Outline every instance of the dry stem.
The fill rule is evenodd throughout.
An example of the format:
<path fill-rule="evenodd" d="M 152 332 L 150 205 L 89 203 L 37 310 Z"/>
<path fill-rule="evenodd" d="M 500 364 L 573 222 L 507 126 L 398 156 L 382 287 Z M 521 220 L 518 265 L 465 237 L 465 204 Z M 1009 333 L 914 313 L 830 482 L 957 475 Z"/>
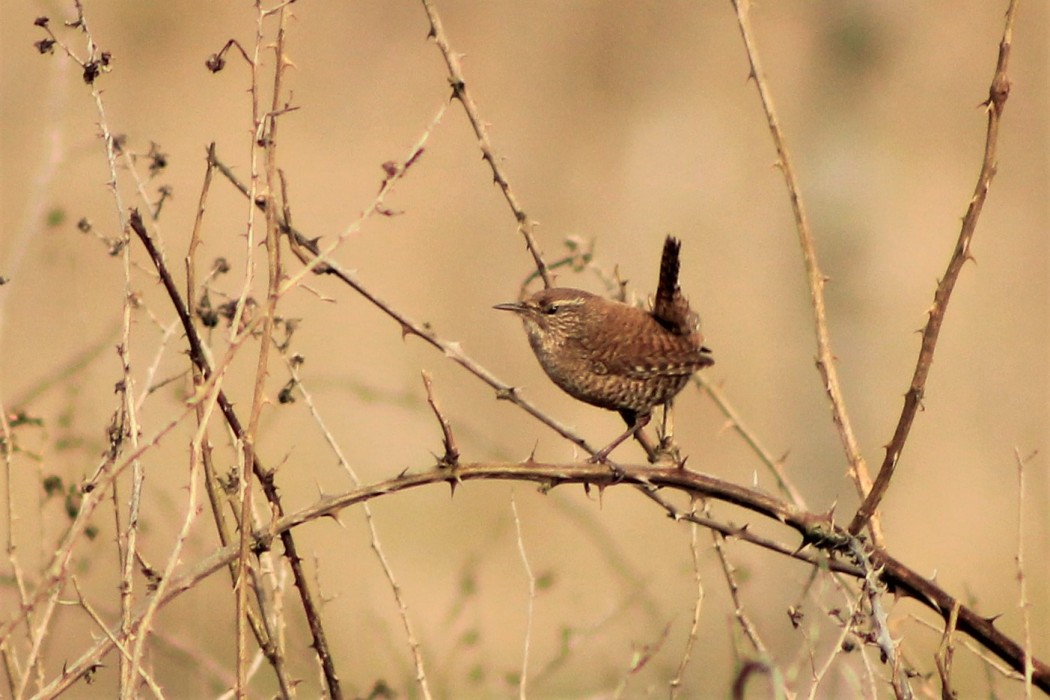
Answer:
<path fill-rule="evenodd" d="M 819 265 L 814 241 L 795 172 L 754 42 L 749 16 L 749 0 L 733 0 L 739 27 L 746 49 L 750 66 L 750 73 L 759 94 L 778 156 L 777 164 L 783 174 L 790 198 L 810 292 L 817 343 L 816 364 L 831 404 L 832 417 L 839 434 L 860 497 L 864 498 L 871 489 L 870 475 L 854 434 L 842 393 L 831 347 L 824 294 L 824 286 L 827 280 Z M 872 535 L 878 545 L 882 539 L 878 519 L 871 519 Z"/>
<path fill-rule="evenodd" d="M 953 289 L 964 264 L 971 259 L 970 246 L 993 177 L 996 171 L 999 128 L 1005 103 L 1009 95 L 1010 83 L 1006 73 L 1012 42 L 1012 32 L 1019 0 L 1010 0 L 1006 15 L 1004 31 L 1000 42 L 998 58 L 985 106 L 988 115 L 983 159 L 974 192 L 962 221 L 960 233 L 944 275 L 937 287 L 927 323 L 923 329 L 921 345 L 916 366 L 894 434 L 886 448 L 886 453 L 875 482 L 852 520 L 848 530 L 855 534 L 859 533 L 869 521 L 875 522 L 874 515 L 889 486 L 915 417 L 921 405 L 938 338 Z"/>

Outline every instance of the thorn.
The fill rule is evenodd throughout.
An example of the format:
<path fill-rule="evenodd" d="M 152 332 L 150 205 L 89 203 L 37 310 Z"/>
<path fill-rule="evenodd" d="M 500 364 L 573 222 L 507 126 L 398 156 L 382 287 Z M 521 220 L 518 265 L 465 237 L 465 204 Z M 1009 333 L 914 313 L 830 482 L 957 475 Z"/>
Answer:
<path fill-rule="evenodd" d="M 404 163 L 403 169 L 406 170 L 410 167 L 422 156 L 425 151 L 425 147 L 419 147 Z"/>
<path fill-rule="evenodd" d="M 465 83 L 460 80 L 455 80 L 450 78 L 449 82 L 452 88 L 452 92 L 451 99 L 458 99 L 462 101 L 462 97 L 465 87 Z"/>
<path fill-rule="evenodd" d="M 462 345 L 458 342 L 449 342 L 445 344 L 444 350 L 444 354 L 451 359 L 456 360 L 463 358 Z"/>
<path fill-rule="evenodd" d="M 538 447 L 538 439 L 537 439 L 532 449 L 526 462 L 526 464 L 532 465 L 537 464 L 535 457 L 535 453 Z"/>
<path fill-rule="evenodd" d="M 518 388 L 516 387 L 510 387 L 505 389 L 497 389 L 496 396 L 497 400 L 505 400 L 512 401 L 517 394 Z"/>

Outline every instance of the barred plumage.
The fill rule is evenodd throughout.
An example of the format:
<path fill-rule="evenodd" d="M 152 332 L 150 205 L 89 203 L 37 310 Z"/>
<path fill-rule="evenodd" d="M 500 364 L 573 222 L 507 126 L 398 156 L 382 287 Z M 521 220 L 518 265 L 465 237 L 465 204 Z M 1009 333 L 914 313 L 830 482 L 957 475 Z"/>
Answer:
<path fill-rule="evenodd" d="M 686 384 L 694 372 L 713 363 L 710 350 L 704 346 L 697 315 L 693 312 L 678 285 L 680 242 L 669 236 L 665 242 L 661 263 L 659 284 L 651 312 L 576 289 L 554 288 L 539 291 L 523 302 L 497 305 L 497 309 L 515 311 L 522 320 L 532 348 L 544 370 L 556 385 L 577 399 L 602 408 L 619 411 L 630 429 L 596 456 L 599 460 L 623 440 L 638 432 L 648 421 L 653 407 L 670 401 Z"/>

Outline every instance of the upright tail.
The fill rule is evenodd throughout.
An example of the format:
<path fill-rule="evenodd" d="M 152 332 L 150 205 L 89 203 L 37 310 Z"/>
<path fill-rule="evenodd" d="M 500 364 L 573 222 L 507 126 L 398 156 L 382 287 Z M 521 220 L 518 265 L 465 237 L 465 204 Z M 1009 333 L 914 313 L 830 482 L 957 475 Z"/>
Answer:
<path fill-rule="evenodd" d="M 683 335 L 695 332 L 697 324 L 697 319 L 680 289 L 678 282 L 680 264 L 679 257 L 681 242 L 672 236 L 666 236 L 661 261 L 659 279 L 652 314 L 657 321 L 671 332 Z"/>

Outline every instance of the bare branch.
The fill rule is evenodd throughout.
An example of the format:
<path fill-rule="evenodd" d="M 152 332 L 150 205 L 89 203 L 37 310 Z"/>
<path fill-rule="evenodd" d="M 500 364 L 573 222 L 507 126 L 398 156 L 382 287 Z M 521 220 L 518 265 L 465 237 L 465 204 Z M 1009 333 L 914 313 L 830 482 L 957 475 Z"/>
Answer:
<path fill-rule="evenodd" d="M 528 581 L 528 601 L 526 619 L 526 629 L 524 637 L 522 663 L 519 683 L 519 696 L 521 700 L 526 700 L 527 692 L 528 667 L 535 599 L 537 590 L 536 578 L 532 570 L 525 547 L 522 530 L 521 521 L 514 496 L 512 491 L 511 496 L 511 505 L 519 553 Z"/>
<path fill-rule="evenodd" d="M 987 125 L 983 159 L 974 192 L 963 219 L 959 236 L 945 272 L 934 294 L 934 302 L 928 313 L 929 317 L 924 329 L 917 363 L 894 434 L 886 448 L 886 454 L 875 482 L 852 520 L 849 531 L 858 534 L 873 517 L 888 488 L 916 414 L 921 405 L 937 342 L 954 286 L 965 263 L 971 259 L 970 246 L 992 180 L 996 172 L 998 139 L 1003 110 L 1010 91 L 1007 69 L 1012 43 L 1012 33 L 1019 0 L 1010 0 L 1006 15 L 1004 31 L 1000 42 L 997 64 L 986 101 Z"/>
<path fill-rule="evenodd" d="M 1024 634 L 1024 649 L 1025 655 L 1024 676 L 1025 694 L 1026 700 L 1030 700 L 1032 692 L 1032 645 L 1030 601 L 1028 595 L 1025 571 L 1024 550 L 1025 530 L 1024 526 L 1025 512 L 1024 504 L 1026 496 L 1025 465 L 1034 457 L 1034 453 L 1024 457 L 1015 448 L 1015 460 L 1017 468 L 1018 482 L 1018 501 L 1017 505 L 1018 515 L 1016 565 L 1020 599 L 1018 604 L 1022 615 Z"/>
<path fill-rule="evenodd" d="M 448 68 L 452 90 L 452 97 L 462 104 L 476 136 L 484 160 L 490 165 L 495 183 L 500 187 L 514 216 L 529 252 L 532 256 L 537 270 L 547 288 L 552 287 L 552 281 L 546 264 L 532 234 L 534 224 L 517 200 L 503 171 L 500 158 L 495 154 L 484 123 L 480 116 L 472 95 L 469 91 L 460 66 L 459 55 L 451 48 L 435 6 L 430 0 L 421 0 L 430 22 L 429 36 L 434 39 L 444 58 Z"/>
<path fill-rule="evenodd" d="M 325 496 L 312 505 L 276 520 L 269 531 L 257 535 L 262 547 L 275 535 L 283 536 L 296 526 L 338 513 L 342 509 L 380 497 L 430 484 L 446 483 L 453 478 L 463 480 L 508 480 L 538 483 L 549 489 L 558 485 L 589 483 L 608 488 L 621 483 L 654 490 L 658 488 L 682 491 L 688 495 L 729 502 L 794 529 L 806 540 L 813 541 L 815 524 L 822 519 L 760 492 L 705 475 L 681 469 L 623 465 L 623 478 L 615 476 L 605 466 L 592 464 L 546 464 L 528 462 L 519 464 L 497 463 L 460 464 L 453 477 L 449 470 L 435 469 L 415 474 L 408 474 L 341 494 Z M 958 601 L 934 583 L 883 552 L 875 551 L 870 555 L 873 569 L 888 588 L 898 594 L 908 596 L 930 609 L 945 615 Z M 865 573 L 853 565 L 809 548 L 789 547 L 754 534 L 748 528 L 731 525 L 702 516 L 677 512 L 674 519 L 698 523 L 722 534 L 801 561 L 860 578 Z M 966 633 L 1016 670 L 1024 669 L 1025 654 L 1021 646 L 994 627 L 993 621 L 960 604 L 957 630 Z M 165 601 L 175 598 L 235 558 L 238 549 L 233 545 L 217 551 L 171 582 Z M 111 641 L 107 638 L 100 640 L 46 689 L 44 695 L 58 687 L 67 687 L 89 666 L 111 649 Z M 1033 684 L 1045 692 L 1050 692 L 1050 665 L 1032 657 Z M 831 530 L 823 533 L 822 547 L 833 549 L 849 539 L 848 532 L 830 525 Z M 0 628 L 0 634 L 12 625 L 10 621 Z"/>
<path fill-rule="evenodd" d="M 816 364 L 831 404 L 832 417 L 839 434 L 857 490 L 862 499 L 871 490 L 871 482 L 866 463 L 860 451 L 847 411 L 834 361 L 835 357 L 831 347 L 824 294 L 824 286 L 828 280 L 819 265 L 814 241 L 795 172 L 765 78 L 754 41 L 749 16 L 750 0 L 733 0 L 739 27 L 747 53 L 752 77 L 759 94 L 778 156 L 777 165 L 783 174 L 790 198 L 810 292 L 817 343 Z M 878 521 L 874 519 L 871 530 L 877 545 L 881 540 Z"/>
<path fill-rule="evenodd" d="M 676 698 L 680 695 L 683 676 L 690 660 L 692 651 L 697 639 L 703 602 L 705 593 L 700 566 L 699 526 L 695 523 L 690 523 L 690 549 L 694 579 L 696 586 L 696 596 L 690 628 L 683 651 L 675 676 L 670 683 L 670 695 L 672 699 Z"/>
<path fill-rule="evenodd" d="M 205 352 L 204 346 L 164 260 L 143 226 L 137 212 L 133 211 L 131 219 L 132 228 L 145 247 L 160 276 L 165 289 L 185 331 L 189 347 L 190 358 L 208 381 L 213 381 L 215 371 Z M 289 532 L 281 533 L 284 555 L 291 569 L 312 637 L 314 650 L 325 669 L 330 692 L 339 683 L 331 659 L 331 653 L 320 617 L 319 610 L 310 592 L 308 583 L 294 539 Z M 274 480 L 274 474 L 263 466 L 257 455 L 253 455 L 251 466 L 253 473 L 275 513 L 280 516 L 284 511 Z M 244 428 L 233 406 L 221 389 L 218 394 L 219 407 L 231 431 L 239 438 L 244 434 Z M 241 342 L 250 337 L 252 329 L 259 319 L 238 336 Z"/>
<path fill-rule="evenodd" d="M 424 369 L 421 373 L 427 396 L 427 401 L 439 423 L 443 437 L 444 453 L 439 462 L 444 466 L 453 467 L 457 464 L 460 456 L 449 421 L 444 415 L 433 392 L 432 378 L 429 372 Z"/>

